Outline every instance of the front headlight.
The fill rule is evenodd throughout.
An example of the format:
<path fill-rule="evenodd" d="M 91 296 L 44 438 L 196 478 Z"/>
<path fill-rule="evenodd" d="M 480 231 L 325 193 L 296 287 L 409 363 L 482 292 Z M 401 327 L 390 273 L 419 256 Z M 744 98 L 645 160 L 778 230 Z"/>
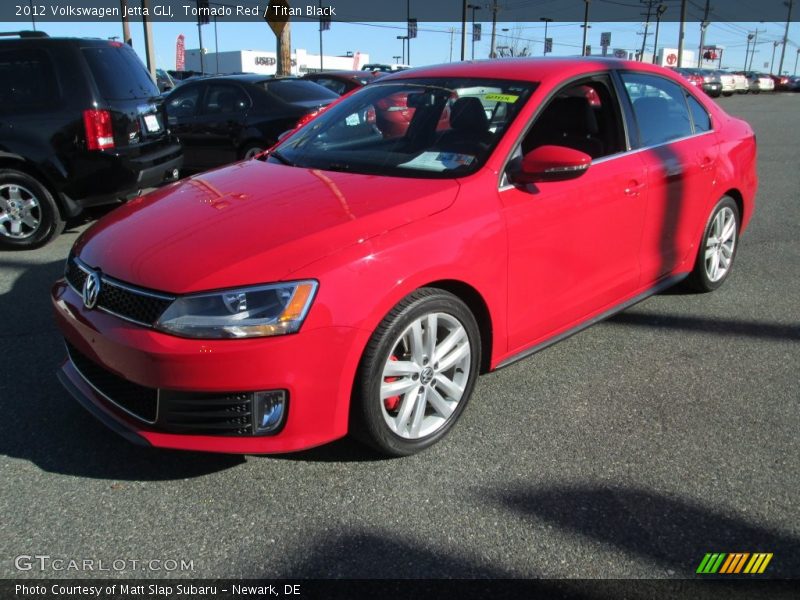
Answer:
<path fill-rule="evenodd" d="M 240 338 L 282 335 L 298 331 L 303 322 L 315 295 L 318 283 L 314 281 L 299 281 L 183 296 L 176 299 L 161 316 L 155 327 L 163 331 L 186 337 L 199 338 Z"/>

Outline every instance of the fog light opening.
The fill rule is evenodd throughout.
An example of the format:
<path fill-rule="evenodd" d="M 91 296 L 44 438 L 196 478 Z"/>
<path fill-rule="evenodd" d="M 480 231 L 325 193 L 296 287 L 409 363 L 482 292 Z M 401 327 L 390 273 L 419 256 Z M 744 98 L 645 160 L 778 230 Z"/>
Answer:
<path fill-rule="evenodd" d="M 259 435 L 276 432 L 282 425 L 285 417 L 286 409 L 286 392 L 282 390 L 270 391 L 255 392 L 253 395 L 253 413 L 254 417 L 253 424 L 254 434 Z"/>

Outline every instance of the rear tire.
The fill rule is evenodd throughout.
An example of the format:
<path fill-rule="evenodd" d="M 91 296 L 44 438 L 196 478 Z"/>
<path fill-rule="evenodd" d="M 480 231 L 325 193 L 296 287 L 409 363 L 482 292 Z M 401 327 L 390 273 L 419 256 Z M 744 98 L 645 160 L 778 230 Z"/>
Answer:
<path fill-rule="evenodd" d="M 351 416 L 351 432 L 357 438 L 382 453 L 391 456 L 405 456 L 424 450 L 442 439 L 452 428 L 462 413 L 473 391 L 481 360 L 480 333 L 473 314 L 461 300 L 449 292 L 431 288 L 421 288 L 403 299 L 383 320 L 372 335 L 363 355 L 356 378 Z"/>
<path fill-rule="evenodd" d="M 724 196 L 716 205 L 712 211 L 703 233 L 698 249 L 698 253 L 693 270 L 687 279 L 686 284 L 688 288 L 701 293 L 713 291 L 720 287 L 728 277 L 733 266 L 738 246 L 738 240 L 740 224 L 740 216 L 738 207 L 735 201 L 729 196 Z"/>
<path fill-rule="evenodd" d="M 32 249 L 45 245 L 60 234 L 64 230 L 65 222 L 52 195 L 44 185 L 27 173 L 13 169 L 0 169 L 0 249 Z"/>
<path fill-rule="evenodd" d="M 264 143 L 256 142 L 258 143 L 249 143 L 244 147 L 240 153 L 240 160 L 249 160 L 264 151 L 270 146 Z"/>

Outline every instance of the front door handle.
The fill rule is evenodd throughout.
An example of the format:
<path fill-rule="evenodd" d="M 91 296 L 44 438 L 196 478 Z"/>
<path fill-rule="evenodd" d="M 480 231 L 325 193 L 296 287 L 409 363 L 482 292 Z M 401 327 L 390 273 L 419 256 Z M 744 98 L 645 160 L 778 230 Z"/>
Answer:
<path fill-rule="evenodd" d="M 644 185 L 637 180 L 634 179 L 629 181 L 624 190 L 625 195 L 633 197 L 639 196 Z"/>

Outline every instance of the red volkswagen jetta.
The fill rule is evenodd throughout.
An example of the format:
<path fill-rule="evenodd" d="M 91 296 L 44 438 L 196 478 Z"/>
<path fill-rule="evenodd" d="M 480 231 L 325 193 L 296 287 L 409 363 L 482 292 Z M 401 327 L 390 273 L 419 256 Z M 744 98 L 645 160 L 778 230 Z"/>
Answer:
<path fill-rule="evenodd" d="M 453 427 L 468 402 L 479 373 L 505 366 L 683 279 L 698 291 L 718 288 L 730 274 L 740 237 L 752 215 L 756 183 L 756 146 L 753 131 L 670 71 L 646 64 L 611 60 L 545 59 L 450 64 L 401 72 L 361 89 L 285 139 L 266 156 L 205 173 L 126 204 L 91 227 L 77 241 L 51 297 L 69 355 L 59 374 L 63 384 L 92 414 L 129 439 L 159 447 L 238 453 L 299 451 L 352 433 L 390 455 L 407 455 L 436 443 Z M 413 114 L 404 128 L 381 131 L 381 119 L 367 118 L 402 94 Z M 439 123 L 447 110 L 449 127 Z"/>

